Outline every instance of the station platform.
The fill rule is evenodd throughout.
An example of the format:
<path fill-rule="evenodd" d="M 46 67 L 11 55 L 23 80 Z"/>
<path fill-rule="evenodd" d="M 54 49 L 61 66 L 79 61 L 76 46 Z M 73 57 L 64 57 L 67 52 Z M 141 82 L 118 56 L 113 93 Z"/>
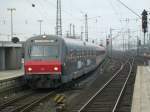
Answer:
<path fill-rule="evenodd" d="M 138 66 L 136 78 L 134 88 L 134 92 L 133 96 L 132 107 L 131 112 L 150 112 L 150 66 Z"/>
<path fill-rule="evenodd" d="M 22 69 L 18 70 L 10 70 L 4 71 L 0 71 L 0 81 L 1 81 L 14 78 L 20 77 L 24 75 L 24 70 Z"/>

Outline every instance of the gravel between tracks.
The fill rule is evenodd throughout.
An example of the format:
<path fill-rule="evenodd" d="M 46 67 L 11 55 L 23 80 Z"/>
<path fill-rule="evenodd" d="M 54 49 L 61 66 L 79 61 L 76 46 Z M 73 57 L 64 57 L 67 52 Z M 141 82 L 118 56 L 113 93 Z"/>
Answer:
<path fill-rule="evenodd" d="M 112 61 L 107 66 L 103 73 L 100 72 L 100 68 L 99 68 L 94 72 L 92 72 L 92 75 L 91 75 L 84 80 L 79 83 L 80 86 L 72 88 L 63 91 L 57 92 L 60 94 L 64 94 L 67 98 L 67 102 L 68 106 L 67 111 L 70 112 L 75 108 L 80 108 L 78 107 L 82 105 L 80 104 L 84 104 L 88 99 L 90 97 L 107 81 L 112 75 L 113 73 L 117 71 L 117 70 L 121 65 L 120 61 L 118 61 L 119 59 L 118 57 L 116 61 L 116 59 Z M 31 111 L 32 112 L 55 112 L 55 105 L 53 101 L 53 99 L 52 97 L 40 103 L 34 107 Z"/>
<path fill-rule="evenodd" d="M 99 68 L 95 71 L 88 77 L 84 80 L 80 82 L 78 87 L 71 88 L 65 89 L 64 91 L 60 91 L 57 93 L 61 94 L 64 94 L 67 98 L 67 110 L 65 111 L 70 112 L 75 108 L 78 108 L 78 104 L 79 106 L 83 103 L 100 88 L 112 75 L 120 66 L 121 64 L 115 60 L 111 62 L 111 64 L 109 63 L 106 68 L 108 68 L 102 73 L 100 73 L 100 68 Z M 55 112 L 55 103 L 53 102 L 53 98 L 50 98 L 45 101 L 39 104 L 34 108 L 30 111 L 33 112 Z"/>
<path fill-rule="evenodd" d="M 83 90 L 80 92 L 77 91 L 78 94 L 80 94 L 75 97 L 74 98 L 69 104 L 70 104 L 69 107 L 68 112 L 73 111 L 71 110 L 75 110 L 81 107 L 81 105 L 83 105 L 94 93 L 98 91 L 101 86 L 109 79 L 116 70 L 120 67 L 120 63 L 116 62 L 117 61 L 112 61 L 110 65 L 105 68 L 107 68 L 101 75 L 100 72 L 99 68 L 95 73 L 96 74 L 92 75 L 92 79 L 93 77 L 96 79 L 92 80 L 91 79 L 88 81 L 91 81 L 91 84 L 90 85 L 85 87 L 84 90 Z"/>

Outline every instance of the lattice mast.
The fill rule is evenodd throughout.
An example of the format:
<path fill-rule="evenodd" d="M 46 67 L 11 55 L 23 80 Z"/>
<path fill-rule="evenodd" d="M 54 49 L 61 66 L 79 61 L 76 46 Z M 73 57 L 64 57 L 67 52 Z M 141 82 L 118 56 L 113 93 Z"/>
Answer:
<path fill-rule="evenodd" d="M 61 12 L 61 0 L 57 0 L 57 9 L 56 22 L 56 35 L 58 36 L 62 36 L 62 25 Z"/>
<path fill-rule="evenodd" d="M 85 15 L 85 41 L 89 42 L 87 41 L 89 41 L 88 38 L 88 18 L 86 13 Z"/>

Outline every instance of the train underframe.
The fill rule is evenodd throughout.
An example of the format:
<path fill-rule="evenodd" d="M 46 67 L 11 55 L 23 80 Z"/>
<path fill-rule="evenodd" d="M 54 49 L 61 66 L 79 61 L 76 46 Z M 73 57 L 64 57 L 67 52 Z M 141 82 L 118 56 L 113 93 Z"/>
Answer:
<path fill-rule="evenodd" d="M 62 84 L 60 75 L 55 75 L 57 74 L 53 75 L 52 74 L 50 75 L 27 75 L 25 76 L 27 83 L 30 87 L 34 89 L 39 88 L 56 88 L 60 86 Z"/>

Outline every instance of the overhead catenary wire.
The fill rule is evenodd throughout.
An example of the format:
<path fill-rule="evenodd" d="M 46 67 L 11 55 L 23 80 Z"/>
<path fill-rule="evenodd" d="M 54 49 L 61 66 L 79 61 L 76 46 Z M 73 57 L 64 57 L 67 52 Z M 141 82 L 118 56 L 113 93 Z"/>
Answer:
<path fill-rule="evenodd" d="M 132 9 L 127 6 L 126 4 L 119 0 L 117 0 L 119 3 L 125 7 L 131 12 L 135 15 L 139 17 L 140 18 L 142 17 Z"/>
<path fill-rule="evenodd" d="M 117 17 L 117 18 L 121 25 L 123 24 L 120 22 L 119 15 L 121 17 L 123 15 L 119 14 L 119 13 L 114 6 L 112 2 L 112 0 L 107 0 L 110 5 L 112 8 L 114 12 Z"/>
<path fill-rule="evenodd" d="M 121 3 L 121 4 L 133 13 L 141 19 L 141 16 L 136 13 L 136 12 L 129 8 L 129 7 L 119 0 L 116 1 L 120 3 Z M 118 10 L 117 12 L 111 1 L 108 0 L 112 8 L 117 16 L 119 15 Z M 126 29 L 126 26 L 127 28 L 129 23 L 128 23 L 123 27 L 125 28 L 121 27 L 124 29 Z M 115 37 L 116 37 L 116 36 L 115 35 Z"/>
<path fill-rule="evenodd" d="M 38 0 L 25 0 L 31 4 L 29 5 L 34 4 L 35 5 L 34 9 L 35 8 L 36 11 L 37 9 L 38 15 L 39 13 L 42 18 L 44 16 L 43 20 L 44 19 L 48 20 L 46 21 L 50 21 L 50 19 L 46 17 L 48 16 L 46 15 L 50 15 L 47 11 L 47 10 L 51 5 L 55 10 L 56 8 L 56 4 L 51 1 L 47 0 L 42 1 Z M 81 18 L 79 18 L 75 16 L 71 15 L 73 14 L 71 13 L 70 12 L 63 9 L 62 8 L 62 13 L 64 13 L 70 17 L 71 17 L 70 20 L 75 19 L 73 20 L 81 21 Z M 65 22 L 68 22 L 68 19 L 66 20 L 67 19 L 63 20 L 63 24 Z M 42 7 L 43 10 L 41 11 L 40 7 Z M 55 18 L 52 19 L 55 21 Z M 44 12 L 42 11 L 45 10 Z M 44 10 L 43 8 L 44 6 Z"/>
<path fill-rule="evenodd" d="M 126 4 L 119 0 L 117 0 L 118 2 L 126 8 L 135 15 L 141 19 L 142 19 L 142 17 L 132 9 L 127 6 Z M 148 23 L 149 24 L 150 24 L 149 20 Z"/>
<path fill-rule="evenodd" d="M 70 17 L 79 21 L 81 19 L 77 17 L 72 15 L 72 13 L 63 9 L 62 8 L 62 13 L 64 13 L 70 16 Z M 43 0 L 46 2 L 52 6 L 52 7 L 56 8 L 56 4 L 48 0 Z"/>
<path fill-rule="evenodd" d="M 30 0 L 26 0 L 31 5 L 34 4 L 35 6 L 33 7 L 37 13 L 41 16 L 41 18 L 43 18 L 46 19 L 47 21 L 49 21 L 49 19 L 47 15 L 48 13 L 45 11 L 44 10 L 46 10 L 45 7 L 42 6 L 40 2 L 37 0 L 35 2 Z M 42 11 L 40 7 L 42 7 Z M 44 8 L 44 10 L 43 9 Z M 43 11 L 44 11 L 44 12 Z"/>
<path fill-rule="evenodd" d="M 129 23 L 127 23 L 124 25 L 124 27 L 122 23 L 119 18 L 120 17 L 122 17 L 122 13 L 121 15 L 120 10 L 117 10 L 117 9 L 113 4 L 111 0 L 107 0 L 109 4 L 112 8 L 112 9 L 117 17 L 117 19 L 120 23 L 122 27 L 123 26 L 121 29 L 120 30 L 120 31 L 119 30 L 118 33 L 118 34 L 113 37 L 111 38 L 116 38 L 122 35 L 120 33 L 119 35 L 119 32 L 120 32 L 124 32 L 122 31 L 125 30 L 128 26 Z"/>
<path fill-rule="evenodd" d="M 111 6 L 114 11 L 116 15 L 116 16 L 120 17 L 118 16 L 122 17 L 122 14 L 118 12 L 121 10 L 116 10 L 116 9 L 113 4 L 112 1 L 108 0 L 107 0 Z M 127 23 L 124 28 L 129 26 L 127 25 L 130 23 Z M 118 19 L 122 26 L 122 23 L 119 19 L 118 17 Z M 131 20 L 131 19 L 130 18 L 130 20 Z M 135 19 L 134 18 L 134 20 L 135 20 Z"/>

